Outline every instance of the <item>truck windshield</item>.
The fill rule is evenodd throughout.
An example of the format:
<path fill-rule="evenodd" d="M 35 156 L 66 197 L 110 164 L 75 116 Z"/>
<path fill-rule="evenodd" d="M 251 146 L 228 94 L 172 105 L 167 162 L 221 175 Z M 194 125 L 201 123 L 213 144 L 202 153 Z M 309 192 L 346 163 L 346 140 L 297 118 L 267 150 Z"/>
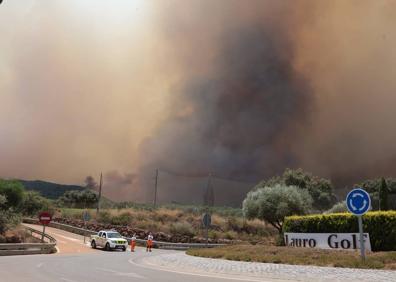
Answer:
<path fill-rule="evenodd" d="M 110 238 L 122 238 L 122 236 L 117 232 L 113 232 L 111 233 L 107 233 L 107 237 Z"/>

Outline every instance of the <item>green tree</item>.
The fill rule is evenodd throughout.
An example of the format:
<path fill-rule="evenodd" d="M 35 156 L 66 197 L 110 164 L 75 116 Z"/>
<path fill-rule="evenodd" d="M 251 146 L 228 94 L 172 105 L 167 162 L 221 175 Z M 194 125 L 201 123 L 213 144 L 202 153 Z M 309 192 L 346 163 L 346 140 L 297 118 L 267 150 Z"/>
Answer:
<path fill-rule="evenodd" d="M 295 186 L 302 189 L 306 189 L 312 197 L 313 201 L 313 206 L 315 210 L 323 211 L 329 209 L 336 201 L 336 197 L 334 193 L 333 185 L 329 180 L 315 176 L 309 173 L 305 172 L 301 169 L 294 170 L 290 169 L 286 169 L 282 176 L 276 176 L 264 181 L 262 181 L 254 188 L 256 189 L 268 186 L 268 187 L 272 187 L 277 184 L 289 186 Z"/>
<path fill-rule="evenodd" d="M 24 193 L 24 189 L 22 184 L 20 182 L 13 180 L 6 180 L 0 179 L 0 195 L 1 195 L 5 196 L 7 200 L 5 204 L 4 202 L 5 209 L 13 209 L 14 211 L 18 209 L 23 200 Z"/>
<path fill-rule="evenodd" d="M 248 193 L 246 198 L 243 203 L 243 210 L 246 217 L 250 219 L 257 218 L 267 222 L 276 228 L 281 234 L 283 221 L 286 216 L 295 215 L 302 215 L 308 213 L 312 208 L 312 198 L 307 189 L 301 189 L 295 186 L 288 186 L 284 184 L 276 184 L 272 187 L 260 187 Z"/>
<path fill-rule="evenodd" d="M 381 210 L 388 209 L 396 210 L 396 203 L 395 199 L 396 193 L 396 179 L 392 178 L 378 178 L 366 180 L 360 183 L 355 185 L 355 187 L 361 187 L 369 193 L 371 198 L 371 202 L 373 210 L 379 210 L 381 205 Z"/>
<path fill-rule="evenodd" d="M 86 190 L 82 191 L 68 191 L 58 199 L 58 205 L 67 207 L 78 208 L 91 208 L 93 207 L 97 204 L 98 198 L 97 194 L 89 190 Z"/>
<path fill-rule="evenodd" d="M 31 216 L 32 215 L 36 215 L 41 211 L 48 210 L 52 209 L 51 204 L 49 200 L 41 196 L 38 192 L 34 191 L 27 191 L 24 196 L 21 207 L 21 210 L 22 214 Z"/>
<path fill-rule="evenodd" d="M 389 190 L 385 179 L 383 178 L 382 177 L 379 193 L 379 209 L 381 210 L 385 210 L 385 211 L 389 209 L 388 206 L 388 198 Z"/>

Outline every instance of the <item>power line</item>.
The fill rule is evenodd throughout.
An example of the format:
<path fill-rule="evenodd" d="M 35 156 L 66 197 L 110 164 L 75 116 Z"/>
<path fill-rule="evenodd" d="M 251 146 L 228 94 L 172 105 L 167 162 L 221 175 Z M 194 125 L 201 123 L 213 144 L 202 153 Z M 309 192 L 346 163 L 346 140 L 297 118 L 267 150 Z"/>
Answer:
<path fill-rule="evenodd" d="M 171 171 L 163 169 L 158 169 L 162 172 L 171 175 L 180 177 L 191 178 L 206 178 L 208 177 L 208 173 L 200 173 L 192 175 L 193 174 L 185 174 Z M 221 180 L 236 182 L 255 185 L 258 182 L 250 182 L 243 180 L 231 178 L 223 177 L 217 175 L 212 173 L 211 176 L 213 178 Z"/>

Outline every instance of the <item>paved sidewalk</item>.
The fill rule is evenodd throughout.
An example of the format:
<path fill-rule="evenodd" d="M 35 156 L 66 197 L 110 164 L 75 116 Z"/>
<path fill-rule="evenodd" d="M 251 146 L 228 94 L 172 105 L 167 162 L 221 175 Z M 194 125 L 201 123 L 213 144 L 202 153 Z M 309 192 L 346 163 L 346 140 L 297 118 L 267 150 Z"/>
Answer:
<path fill-rule="evenodd" d="M 257 280 L 268 278 L 266 279 L 293 281 L 320 281 L 324 282 L 335 281 L 354 281 L 365 282 L 369 281 L 384 282 L 396 282 L 396 271 L 370 270 L 343 268 L 286 265 L 282 264 L 258 263 L 230 261 L 221 259 L 211 259 L 189 256 L 182 252 L 176 252 L 178 253 L 162 254 L 146 258 L 142 261 L 147 265 L 155 266 L 164 270 L 175 271 L 173 270 L 203 274 L 223 274 L 232 275 L 241 279 L 248 279 Z"/>

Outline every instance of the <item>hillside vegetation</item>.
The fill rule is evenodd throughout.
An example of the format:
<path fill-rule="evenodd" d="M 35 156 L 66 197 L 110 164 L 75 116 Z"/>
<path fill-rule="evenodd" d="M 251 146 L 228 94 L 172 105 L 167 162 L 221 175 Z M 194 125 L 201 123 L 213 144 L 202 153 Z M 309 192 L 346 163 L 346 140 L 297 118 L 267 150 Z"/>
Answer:
<path fill-rule="evenodd" d="M 89 223 L 89 228 L 95 228 L 95 223 L 101 224 L 108 228 L 115 228 L 120 227 L 121 233 L 128 225 L 131 231 L 153 232 L 165 240 L 172 241 L 199 242 L 203 240 L 205 232 L 203 227 L 202 220 L 203 208 L 186 206 L 165 206 L 155 209 L 142 205 L 123 209 L 110 209 L 102 210 L 96 218 L 96 209 L 88 209 L 92 219 Z M 213 243 L 222 239 L 229 240 L 239 240 L 255 243 L 259 243 L 272 244 L 275 238 L 276 230 L 271 226 L 259 220 L 245 220 L 240 214 L 240 210 L 227 208 L 213 208 L 212 215 L 212 224 L 209 231 L 209 237 Z M 56 214 L 57 220 L 76 225 L 82 225 L 82 215 L 85 210 L 79 209 L 60 209 Z"/>
<path fill-rule="evenodd" d="M 19 181 L 27 191 L 35 191 L 39 193 L 44 197 L 50 199 L 56 199 L 63 195 L 65 193 L 69 191 L 81 191 L 85 189 L 84 187 L 76 185 L 68 185 L 53 183 L 45 181 L 38 180 L 32 181 L 23 180 L 19 180 Z"/>

